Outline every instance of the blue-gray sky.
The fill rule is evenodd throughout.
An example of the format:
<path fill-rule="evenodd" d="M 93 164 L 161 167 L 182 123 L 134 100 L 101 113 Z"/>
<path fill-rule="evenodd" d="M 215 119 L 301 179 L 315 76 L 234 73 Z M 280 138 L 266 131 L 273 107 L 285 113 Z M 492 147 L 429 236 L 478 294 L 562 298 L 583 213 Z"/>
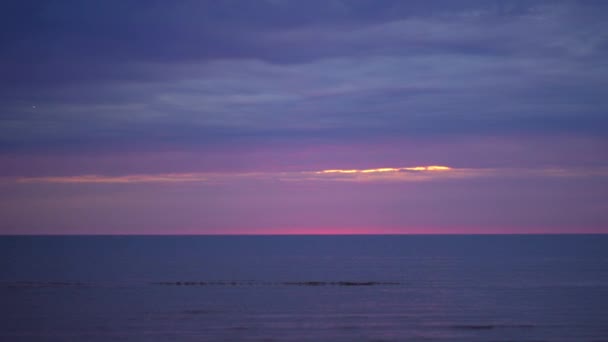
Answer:
<path fill-rule="evenodd" d="M 143 233 L 372 232 L 608 232 L 608 95 L 608 4 L 602 1 L 392 1 L 388 0 L 318 1 L 263 0 L 255 1 L 3 1 L 0 7 L 0 183 L 4 190 L 0 196 L 0 233 Z M 439 173 L 414 167 L 431 165 L 448 166 L 452 174 Z M 317 173 L 323 170 L 356 170 L 350 173 Z"/>

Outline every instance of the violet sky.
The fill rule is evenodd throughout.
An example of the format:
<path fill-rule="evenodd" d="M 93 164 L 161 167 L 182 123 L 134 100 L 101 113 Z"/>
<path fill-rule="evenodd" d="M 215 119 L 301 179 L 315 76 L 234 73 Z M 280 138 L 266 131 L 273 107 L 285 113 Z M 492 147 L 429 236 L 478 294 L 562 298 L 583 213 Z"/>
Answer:
<path fill-rule="evenodd" d="M 153 0 L 54 1 L 4 0 L 0 8 L 0 234 L 66 234 L 451 233 L 608 233 L 608 1 L 486 1 L 296 0 L 157 1 Z"/>

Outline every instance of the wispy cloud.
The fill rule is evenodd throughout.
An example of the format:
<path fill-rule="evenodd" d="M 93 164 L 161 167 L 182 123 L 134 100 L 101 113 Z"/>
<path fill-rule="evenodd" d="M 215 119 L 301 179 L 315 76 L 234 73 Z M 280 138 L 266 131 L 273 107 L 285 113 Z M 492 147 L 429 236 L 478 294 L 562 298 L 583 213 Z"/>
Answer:
<path fill-rule="evenodd" d="M 0 16 L 12 34 L 4 37 L 0 68 L 0 145 L 3 150 L 38 149 L 61 152 L 76 140 L 81 147 L 106 148 L 108 139 L 116 146 L 151 146 L 158 143 L 170 143 L 182 148 L 242 143 L 243 148 L 269 135 L 294 143 L 322 138 L 335 143 L 354 143 L 364 134 L 370 138 L 401 137 L 432 137 L 443 140 L 479 134 L 574 134 L 602 136 L 608 102 L 601 89 L 607 89 L 605 36 L 607 25 L 604 4 L 515 2 L 498 5 L 492 2 L 414 4 L 410 2 L 368 0 L 351 2 L 303 1 L 238 3 L 187 1 L 179 5 L 168 2 L 158 6 L 142 2 L 116 11 L 114 2 L 101 2 L 95 5 L 61 1 L 35 3 L 9 0 Z M 134 33 L 127 29 L 134 20 L 149 29 Z M 90 23 L 105 23 L 107 14 L 112 13 L 112 27 Z M 43 59 L 32 64 L 35 55 Z M 152 20 L 160 15 L 168 20 Z M 256 21 L 246 17 L 255 13 Z"/>
<path fill-rule="evenodd" d="M 23 177 L 17 178 L 17 182 L 22 183 L 110 183 L 165 183 L 188 182 L 204 182 L 208 180 L 204 173 L 174 173 L 172 174 L 142 174 L 115 176 L 97 175 L 54 176 L 50 177 Z"/>
<path fill-rule="evenodd" d="M 19 183 L 41 183 L 74 184 L 90 183 L 107 184 L 169 183 L 223 183 L 244 180 L 305 181 L 336 181 L 359 182 L 415 182 L 454 179 L 468 179 L 486 177 L 543 177 L 547 178 L 566 177 L 608 177 L 608 168 L 602 167 L 594 168 L 457 168 L 439 165 L 431 165 L 429 166 L 390 167 L 362 169 L 329 169 L 310 171 L 268 172 L 224 173 L 177 173 L 155 174 L 137 174 L 116 176 L 98 175 L 86 175 L 35 177 L 20 177 L 13 179 Z"/>

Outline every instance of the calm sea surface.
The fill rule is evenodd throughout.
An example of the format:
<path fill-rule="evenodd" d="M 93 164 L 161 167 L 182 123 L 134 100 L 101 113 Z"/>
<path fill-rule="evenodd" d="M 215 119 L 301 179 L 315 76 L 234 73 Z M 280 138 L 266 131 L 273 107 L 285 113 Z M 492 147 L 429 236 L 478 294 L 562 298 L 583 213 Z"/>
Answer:
<path fill-rule="evenodd" d="M 123 236 L 0 237 L 0 341 L 578 341 L 608 341 L 608 235 L 490 236 L 459 236 Z"/>

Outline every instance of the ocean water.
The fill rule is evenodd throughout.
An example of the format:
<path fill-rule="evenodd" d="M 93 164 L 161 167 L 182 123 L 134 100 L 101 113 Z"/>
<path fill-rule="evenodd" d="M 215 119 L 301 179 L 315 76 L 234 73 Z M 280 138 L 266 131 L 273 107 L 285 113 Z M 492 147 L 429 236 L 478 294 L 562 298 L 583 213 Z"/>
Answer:
<path fill-rule="evenodd" d="M 0 341 L 578 341 L 608 341 L 608 235 L 440 235 L 434 236 L 94 236 L 0 237 Z"/>

